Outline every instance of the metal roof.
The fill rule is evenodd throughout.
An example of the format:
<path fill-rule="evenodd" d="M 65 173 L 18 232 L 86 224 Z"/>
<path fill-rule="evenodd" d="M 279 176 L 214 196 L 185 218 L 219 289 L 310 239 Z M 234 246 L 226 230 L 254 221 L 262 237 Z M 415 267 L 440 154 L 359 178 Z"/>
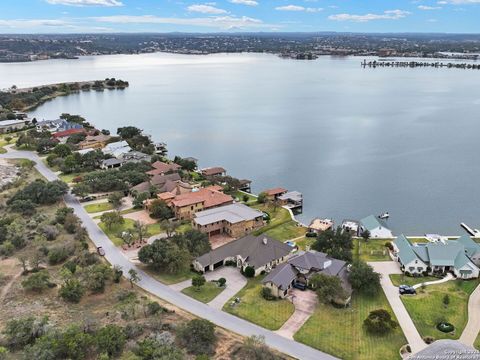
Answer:
<path fill-rule="evenodd" d="M 259 217 L 263 217 L 263 213 L 260 211 L 251 208 L 243 204 L 236 203 L 227 205 L 199 212 L 195 214 L 194 222 L 200 225 L 205 225 L 213 223 L 219 221 L 226 221 L 232 224 L 238 223 L 244 221 L 253 220 Z"/>

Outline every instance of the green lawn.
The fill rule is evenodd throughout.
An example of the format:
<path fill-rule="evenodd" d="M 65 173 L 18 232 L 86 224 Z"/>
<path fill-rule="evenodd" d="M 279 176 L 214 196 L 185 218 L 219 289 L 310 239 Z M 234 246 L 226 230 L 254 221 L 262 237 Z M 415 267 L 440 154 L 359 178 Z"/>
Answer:
<path fill-rule="evenodd" d="M 300 226 L 294 221 L 292 220 L 285 223 L 270 229 L 263 234 L 265 234 L 275 239 L 282 241 L 293 239 L 304 236 L 308 230 L 304 227 Z"/>
<path fill-rule="evenodd" d="M 105 233 L 116 246 L 120 246 L 124 244 L 123 240 L 119 236 L 122 232 L 133 228 L 134 220 L 126 218 L 124 218 L 125 221 L 123 225 L 116 226 L 111 229 L 107 229 L 104 223 L 100 222 L 98 225 Z M 152 236 L 160 233 L 163 231 L 159 223 L 154 224 L 148 225 L 147 224 L 148 236 Z"/>
<path fill-rule="evenodd" d="M 271 218 L 268 224 L 260 229 L 252 233 L 256 236 L 260 235 L 275 228 L 288 222 L 292 221 L 289 211 L 279 206 L 275 208 L 273 205 L 267 204 L 258 204 L 251 207 L 269 214 Z"/>
<path fill-rule="evenodd" d="M 479 333 L 474 343 L 474 347 L 478 350 L 480 350 L 480 333 Z"/>
<path fill-rule="evenodd" d="M 353 254 L 354 258 L 362 260 L 367 262 L 374 261 L 386 261 L 391 260 L 388 253 L 388 249 L 385 247 L 385 243 L 391 240 L 381 239 L 371 239 L 367 241 L 361 238 L 356 238 L 352 240 L 354 245 Z"/>
<path fill-rule="evenodd" d="M 229 313 L 249 321 L 270 330 L 278 330 L 290 317 L 294 311 L 294 306 L 289 300 L 284 300 L 266 301 L 261 295 L 262 284 L 261 283 L 262 276 L 249 280 L 246 286 L 224 305 L 223 310 Z M 239 304 L 231 307 L 231 303 L 235 297 L 239 297 L 241 300 Z"/>
<path fill-rule="evenodd" d="M 304 236 L 303 238 L 295 241 L 295 244 L 300 248 L 298 249 L 306 251 L 308 245 L 311 247 L 316 240 L 316 237 L 308 237 Z"/>
<path fill-rule="evenodd" d="M 330 305 L 320 304 L 315 312 L 301 329 L 295 335 L 293 339 L 346 360 L 388 360 L 400 359 L 398 351 L 407 342 L 400 328 L 388 334 L 377 336 L 368 334 L 363 327 L 363 322 L 370 312 L 377 309 L 385 309 L 393 313 L 383 292 L 374 297 L 353 294 L 351 308 L 336 308 Z"/>
<path fill-rule="evenodd" d="M 201 302 L 206 303 L 210 302 L 220 294 L 226 287 L 220 287 L 214 282 L 208 282 L 198 290 L 192 286 L 182 290 L 182 294 L 183 293 Z"/>
<path fill-rule="evenodd" d="M 389 276 L 394 286 L 399 286 L 403 284 L 411 286 L 431 281 L 436 281 L 441 279 L 439 278 L 431 276 L 414 277 L 406 276 L 403 274 L 390 274 Z"/>
<path fill-rule="evenodd" d="M 63 174 L 63 173 L 59 175 L 59 178 L 63 181 L 68 184 L 68 183 L 72 183 L 74 178 L 79 177 L 84 175 L 86 173 L 81 173 Z"/>
<path fill-rule="evenodd" d="M 424 290 L 420 290 L 416 296 L 403 296 L 402 300 L 421 336 L 431 336 L 436 339 L 458 339 L 467 323 L 468 313 L 468 302 L 469 296 L 480 282 L 477 280 L 466 281 L 460 280 L 455 280 L 446 283 L 428 286 Z M 447 321 L 453 324 L 456 329 L 454 334 L 446 334 L 436 329 L 436 325 L 441 321 Z M 449 294 L 450 302 L 448 306 L 444 306 L 443 299 L 446 294 Z"/>
<path fill-rule="evenodd" d="M 257 203 L 257 197 L 254 196 L 250 194 L 239 191 L 237 191 L 233 196 L 241 202 L 248 205 L 253 205 Z M 246 196 L 248 197 L 248 201 L 245 202 L 243 199 L 245 195 Z"/>
<path fill-rule="evenodd" d="M 107 202 L 101 202 L 103 203 L 98 203 L 86 205 L 85 204 L 84 209 L 89 213 L 94 213 L 111 210 L 113 209 L 113 205 Z"/>
<path fill-rule="evenodd" d="M 176 229 L 176 232 L 182 234 L 192 229 L 192 225 L 190 223 L 186 223 L 181 225 Z"/>
<path fill-rule="evenodd" d="M 177 273 L 173 274 L 159 272 L 145 265 L 139 265 L 139 267 L 157 280 L 164 284 L 169 285 L 178 283 L 187 280 L 191 279 L 196 273 L 193 272 L 188 269 L 182 272 Z"/>

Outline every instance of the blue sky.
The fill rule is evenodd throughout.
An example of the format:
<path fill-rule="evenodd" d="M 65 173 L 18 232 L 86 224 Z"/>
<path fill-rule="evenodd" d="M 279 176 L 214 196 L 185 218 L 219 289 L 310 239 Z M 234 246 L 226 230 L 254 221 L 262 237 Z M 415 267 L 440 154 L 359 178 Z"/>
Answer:
<path fill-rule="evenodd" d="M 166 32 L 179 31 L 183 32 L 256 31 L 303 31 L 396 32 L 427 32 L 480 33 L 480 0 L 218 0 L 214 1 L 170 0 L 0 0 L 0 33 L 65 33 L 88 32 Z"/>

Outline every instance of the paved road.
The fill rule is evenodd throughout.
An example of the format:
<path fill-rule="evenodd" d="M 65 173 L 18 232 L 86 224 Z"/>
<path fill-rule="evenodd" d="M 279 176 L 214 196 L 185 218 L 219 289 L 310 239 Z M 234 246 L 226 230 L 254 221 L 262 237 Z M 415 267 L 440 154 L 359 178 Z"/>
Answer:
<path fill-rule="evenodd" d="M 197 316 L 208 320 L 219 326 L 244 336 L 259 335 L 264 336 L 267 345 L 279 351 L 296 358 L 304 360 L 333 360 L 337 358 L 294 341 L 285 338 L 277 334 L 239 318 L 206 305 L 176 291 L 161 283 L 142 271 L 129 261 L 122 253 L 109 239 L 90 217 L 73 195 L 67 194 L 64 198 L 66 205 L 74 209 L 76 215 L 80 218 L 88 232 L 90 237 L 96 246 L 102 246 L 105 250 L 107 260 L 113 265 L 120 265 L 126 275 L 131 268 L 137 271 L 141 279 L 136 285 L 166 301 Z M 39 158 L 35 153 L 23 151 L 11 151 L 6 154 L 1 154 L 0 158 L 25 158 L 36 162 L 36 168 L 48 181 L 59 179 Z"/>
<path fill-rule="evenodd" d="M 389 274 L 401 274 L 398 264 L 393 261 L 384 261 L 382 262 L 372 262 L 368 263 L 374 268 L 374 270 L 382 275 L 381 280 L 381 285 L 393 311 L 396 316 L 400 326 L 411 348 L 413 353 L 420 351 L 427 346 L 421 337 L 416 328 L 400 298 L 398 288 L 394 286 L 389 277 Z"/>
<path fill-rule="evenodd" d="M 477 336 L 480 331 L 480 284 L 470 296 L 468 306 L 468 316 L 469 316 L 467 324 L 459 340 L 461 342 L 466 345 L 473 346 Z"/>

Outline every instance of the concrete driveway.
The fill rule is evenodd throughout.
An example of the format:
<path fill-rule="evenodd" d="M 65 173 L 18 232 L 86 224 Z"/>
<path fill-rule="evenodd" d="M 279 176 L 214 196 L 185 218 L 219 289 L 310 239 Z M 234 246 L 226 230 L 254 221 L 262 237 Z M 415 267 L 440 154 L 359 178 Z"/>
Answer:
<path fill-rule="evenodd" d="M 402 330 L 411 348 L 413 353 L 420 351 L 427 346 L 418 332 L 402 301 L 401 301 L 398 288 L 394 286 L 389 277 L 390 274 L 400 274 L 402 273 L 399 267 L 399 264 L 393 261 L 385 261 L 381 262 L 370 262 L 369 264 L 376 272 L 381 274 L 381 285 L 386 296 Z"/>
<path fill-rule="evenodd" d="M 292 315 L 283 325 L 280 329 L 275 332 L 280 335 L 293 340 L 293 335 L 303 326 L 308 319 L 314 312 L 316 308 L 318 301 L 317 296 L 315 292 L 310 290 L 302 291 L 298 289 L 292 289 L 289 293 L 288 297 L 293 303 L 295 307 L 295 311 Z"/>
<path fill-rule="evenodd" d="M 221 310 L 225 304 L 243 288 L 247 283 L 247 279 L 240 273 L 240 269 L 234 267 L 224 266 L 212 272 L 207 272 L 205 275 L 207 281 L 216 280 L 223 277 L 227 280 L 226 287 L 216 298 L 211 301 L 208 305 L 216 309 Z"/>
<path fill-rule="evenodd" d="M 472 347 L 480 331 L 480 284 L 471 295 L 469 299 L 468 308 L 468 322 L 459 340 L 461 342 Z"/>
<path fill-rule="evenodd" d="M 226 302 L 238 293 L 247 283 L 247 279 L 241 274 L 239 269 L 235 267 L 224 266 L 212 272 L 208 272 L 204 274 L 207 281 L 217 280 L 222 277 L 227 280 L 226 287 L 216 298 L 211 301 L 208 305 L 216 309 L 221 310 Z M 168 286 L 176 291 L 180 291 L 191 286 L 191 280 L 188 280 Z"/>

